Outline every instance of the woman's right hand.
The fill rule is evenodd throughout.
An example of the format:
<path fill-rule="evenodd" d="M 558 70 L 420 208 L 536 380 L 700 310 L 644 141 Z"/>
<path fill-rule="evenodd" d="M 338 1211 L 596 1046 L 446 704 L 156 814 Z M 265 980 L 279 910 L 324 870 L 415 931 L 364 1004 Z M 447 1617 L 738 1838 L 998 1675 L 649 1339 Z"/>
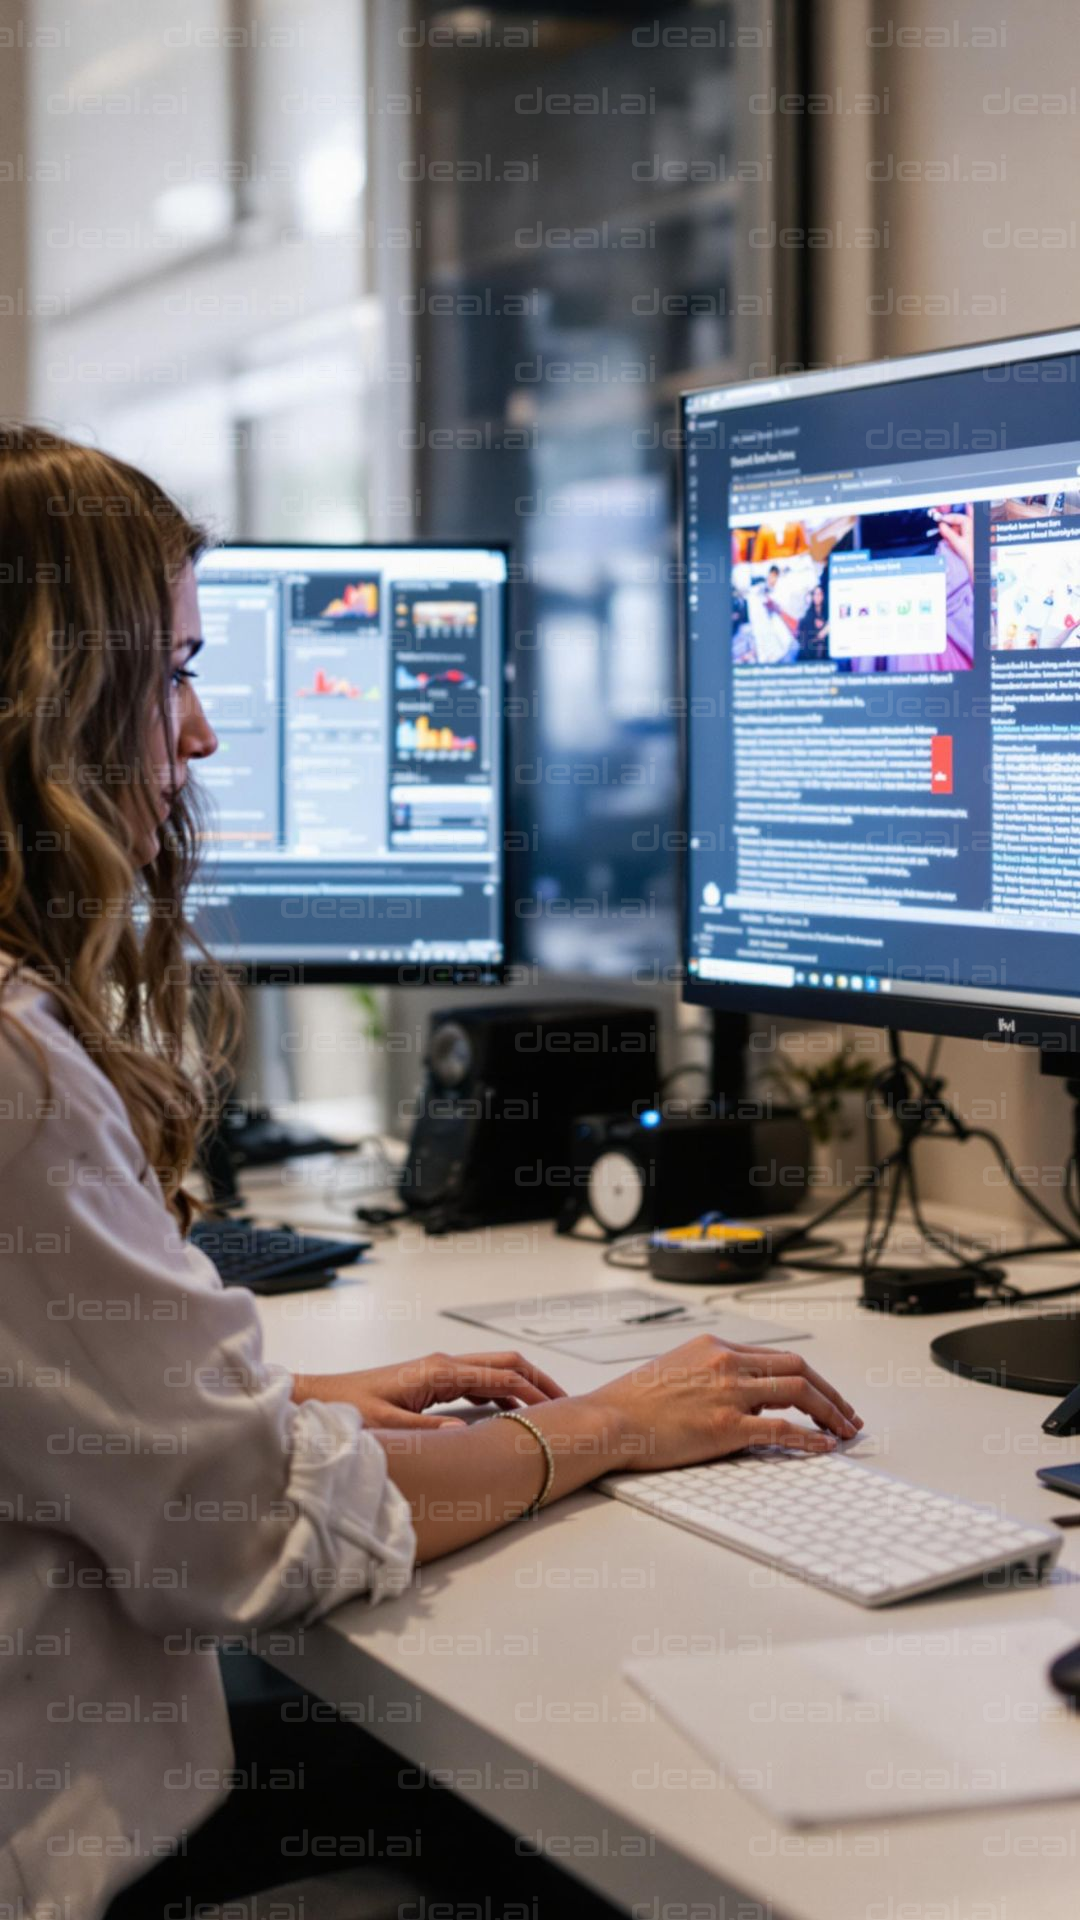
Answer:
<path fill-rule="evenodd" d="M 605 1471 L 646 1471 L 698 1464 L 753 1446 L 780 1446 L 812 1453 L 828 1452 L 842 1439 L 853 1439 L 864 1424 L 846 1400 L 798 1354 L 770 1347 L 732 1346 L 702 1334 L 663 1357 L 648 1361 L 630 1373 L 580 1398 L 604 1416 L 609 1438 Z M 816 1431 L 783 1418 L 783 1409 L 795 1409 L 814 1420 Z"/>
<path fill-rule="evenodd" d="M 724 1344 L 705 1334 L 609 1383 L 578 1396 L 553 1395 L 529 1400 L 525 1424 L 539 1430 L 547 1447 L 513 1419 L 493 1419 L 456 1431 L 379 1431 L 390 1476 L 411 1504 L 420 1560 L 431 1560 L 481 1538 L 520 1515 L 547 1484 L 546 1452 L 549 1447 L 556 1471 L 548 1501 L 557 1500 L 610 1473 L 676 1468 L 711 1461 L 753 1446 L 784 1446 L 816 1455 L 857 1434 L 863 1424 L 846 1401 L 798 1353 Z M 814 1421 L 815 1428 L 797 1425 L 784 1414 L 794 1408 Z M 529 1398 L 515 1386 L 515 1398 Z"/>

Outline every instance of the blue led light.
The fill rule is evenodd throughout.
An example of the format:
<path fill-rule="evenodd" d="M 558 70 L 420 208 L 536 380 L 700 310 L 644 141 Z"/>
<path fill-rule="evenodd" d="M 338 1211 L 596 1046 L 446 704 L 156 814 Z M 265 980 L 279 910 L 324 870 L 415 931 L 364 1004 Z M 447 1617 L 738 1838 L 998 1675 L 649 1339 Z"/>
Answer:
<path fill-rule="evenodd" d="M 653 1109 L 643 1112 L 639 1117 L 640 1125 L 647 1128 L 655 1128 L 661 1124 L 662 1116 L 658 1110 Z"/>

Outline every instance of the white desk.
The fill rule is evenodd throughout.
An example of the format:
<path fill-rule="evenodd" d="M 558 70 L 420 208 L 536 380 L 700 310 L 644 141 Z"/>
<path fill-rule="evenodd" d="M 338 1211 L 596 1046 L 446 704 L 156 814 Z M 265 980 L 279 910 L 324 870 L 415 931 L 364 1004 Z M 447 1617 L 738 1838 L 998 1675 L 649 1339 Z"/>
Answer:
<path fill-rule="evenodd" d="M 858 1633 L 871 1620 L 901 1632 L 947 1635 L 956 1627 L 1051 1611 L 1080 1624 L 1080 1538 L 1070 1532 L 1052 1584 L 1028 1592 L 918 1601 L 875 1616 L 589 1491 L 425 1570 L 408 1596 L 376 1608 L 350 1603 L 304 1637 L 303 1652 L 268 1658 L 386 1741 L 407 1767 L 423 1767 L 621 1906 L 650 1920 L 1072 1920 L 1080 1902 L 1080 1801 L 800 1833 L 775 1825 L 732 1780 L 724 1780 L 622 1680 L 620 1662 L 634 1654 L 710 1650 Z M 1034 1481 L 1035 1467 L 1080 1456 L 1080 1441 L 1053 1442 L 1039 1432 L 1049 1401 L 957 1380 L 930 1361 L 929 1339 L 970 1316 L 885 1321 L 854 1306 L 855 1281 L 835 1279 L 810 1291 L 741 1302 L 741 1311 L 814 1333 L 807 1351 L 864 1414 L 869 1434 L 858 1450 L 895 1473 L 1042 1521 L 1069 1504 Z M 624 1282 L 589 1245 L 557 1239 L 546 1225 L 430 1240 L 408 1225 L 330 1289 L 262 1302 L 269 1358 L 310 1373 L 379 1364 L 438 1348 L 462 1351 L 499 1344 L 492 1335 L 439 1315 L 440 1304 Z M 340 1228 L 349 1220 L 310 1190 L 317 1169 L 295 1164 L 285 1189 L 263 1185 L 252 1201 L 258 1216 Z M 530 1350 L 571 1391 L 593 1385 L 610 1370 Z M 1030 1270 L 1029 1284 L 1050 1284 L 1069 1270 L 1059 1262 Z M 837 1732 L 822 1727 L 822 1764 Z"/>

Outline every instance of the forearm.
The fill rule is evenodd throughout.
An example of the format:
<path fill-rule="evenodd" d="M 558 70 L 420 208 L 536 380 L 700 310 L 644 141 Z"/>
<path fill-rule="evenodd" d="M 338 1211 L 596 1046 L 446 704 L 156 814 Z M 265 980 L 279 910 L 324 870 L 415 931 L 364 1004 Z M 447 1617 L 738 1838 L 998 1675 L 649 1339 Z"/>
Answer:
<path fill-rule="evenodd" d="M 518 1518 L 539 1496 L 546 1477 L 546 1458 L 537 1440 L 517 1420 L 493 1418 L 461 1430 L 382 1430 L 375 1435 L 386 1452 L 390 1476 L 412 1508 L 420 1561 L 432 1560 L 480 1539 Z M 576 1490 L 617 1466 L 623 1433 L 611 1410 L 599 1410 L 584 1399 L 565 1398 L 528 1409 L 528 1418 L 545 1434 L 555 1459 L 555 1477 L 546 1505 Z"/>
<path fill-rule="evenodd" d="M 348 1402 L 350 1398 L 346 1388 L 350 1375 L 303 1375 L 295 1372 L 292 1377 L 291 1398 L 298 1405 L 309 1399 Z"/>

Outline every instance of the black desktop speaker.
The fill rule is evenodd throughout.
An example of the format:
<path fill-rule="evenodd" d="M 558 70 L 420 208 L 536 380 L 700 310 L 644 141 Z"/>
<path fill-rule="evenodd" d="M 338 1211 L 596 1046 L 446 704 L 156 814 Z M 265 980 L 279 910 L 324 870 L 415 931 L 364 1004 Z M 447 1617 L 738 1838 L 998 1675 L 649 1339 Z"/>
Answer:
<path fill-rule="evenodd" d="M 659 1109 L 630 1116 L 615 1113 L 582 1117 L 575 1124 L 575 1164 L 571 1189 L 559 1218 L 558 1231 L 569 1232 L 584 1218 L 589 1218 L 609 1236 L 688 1224 L 710 1212 L 741 1220 L 792 1212 L 806 1191 L 810 1149 L 809 1131 L 796 1113 L 769 1113 L 749 1105 L 725 1117 L 666 1117 Z"/>
<path fill-rule="evenodd" d="M 651 1009 L 604 1005 L 570 1005 L 477 1007 L 438 1012 L 432 1018 L 426 1062 L 427 1073 L 400 1188 L 402 1204 L 433 1233 L 509 1221 L 554 1218 L 566 1198 L 573 1172 L 572 1124 L 576 1116 L 598 1105 L 626 1113 L 646 1108 L 657 1098 L 656 1015 Z"/>

